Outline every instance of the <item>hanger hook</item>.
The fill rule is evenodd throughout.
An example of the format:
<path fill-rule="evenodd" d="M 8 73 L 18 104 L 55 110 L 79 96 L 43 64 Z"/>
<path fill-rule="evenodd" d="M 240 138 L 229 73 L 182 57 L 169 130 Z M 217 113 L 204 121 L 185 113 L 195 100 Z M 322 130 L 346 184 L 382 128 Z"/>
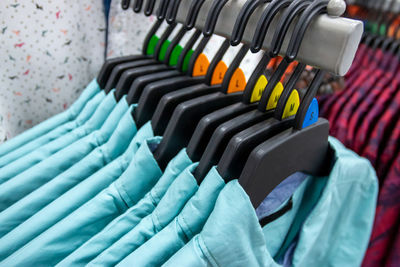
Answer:
<path fill-rule="evenodd" d="M 141 10 L 143 2 L 143 0 L 135 0 L 133 6 L 133 10 L 135 13 L 139 13 Z M 131 2 L 129 0 L 127 1 Z"/>
<path fill-rule="evenodd" d="M 153 12 L 156 0 L 148 0 L 146 4 L 145 10 L 144 13 L 146 16 L 150 16 Z"/>
<path fill-rule="evenodd" d="M 167 23 L 171 24 L 171 23 L 175 22 L 176 17 L 181 1 L 182 0 L 170 0 L 170 2 L 167 11 L 166 15 L 166 19 Z"/>
<path fill-rule="evenodd" d="M 254 34 L 250 49 L 254 53 L 258 52 L 262 47 L 262 45 L 269 27 L 273 19 L 279 11 L 285 7 L 289 6 L 292 0 L 273 0 L 266 8 L 257 24 Z"/>
<path fill-rule="evenodd" d="M 170 0 L 161 0 L 160 4 L 157 11 L 157 19 L 159 20 L 163 20 L 165 18 L 169 3 Z"/>
<path fill-rule="evenodd" d="M 190 6 L 188 15 L 185 22 L 185 26 L 188 31 L 194 27 L 200 10 L 205 1 L 206 0 L 195 0 L 193 1 L 192 1 Z"/>
<path fill-rule="evenodd" d="M 269 2 L 272 0 L 248 0 L 243 6 L 235 22 L 235 23 L 231 36 L 231 45 L 234 46 L 238 45 L 241 41 L 243 37 L 244 31 L 251 16 L 256 9 L 258 7 L 262 4 L 264 4 Z"/>
<path fill-rule="evenodd" d="M 214 0 L 211 6 L 209 13 L 208 13 L 207 17 L 203 31 L 203 35 L 207 37 L 209 37 L 213 34 L 219 16 L 222 9 L 228 1 L 229 0 Z"/>
<path fill-rule="evenodd" d="M 123 10 L 127 10 L 129 8 L 130 4 L 130 0 L 122 0 L 121 2 L 121 6 Z"/>
<path fill-rule="evenodd" d="M 271 47 L 270 51 L 271 57 L 276 57 L 279 53 L 281 49 L 286 35 L 289 28 L 291 24 L 295 18 L 299 14 L 304 11 L 304 9 L 314 0 L 294 0 L 283 12 L 273 37 L 271 43 Z"/>
<path fill-rule="evenodd" d="M 297 56 L 306 31 L 308 27 L 314 18 L 316 16 L 322 13 L 327 13 L 327 6 L 330 0 L 323 0 L 321 1 L 316 1 L 309 5 L 303 13 L 296 25 L 286 52 L 286 57 L 289 61 L 293 61 Z"/>

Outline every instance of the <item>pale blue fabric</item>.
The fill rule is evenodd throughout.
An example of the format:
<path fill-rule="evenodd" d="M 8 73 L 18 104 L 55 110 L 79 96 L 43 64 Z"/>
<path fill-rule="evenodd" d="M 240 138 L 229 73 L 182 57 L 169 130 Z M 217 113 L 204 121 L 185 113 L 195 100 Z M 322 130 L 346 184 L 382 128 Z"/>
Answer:
<path fill-rule="evenodd" d="M 204 179 L 195 195 L 189 200 L 179 215 L 163 229 L 157 234 L 134 251 L 116 266 L 160 266 L 197 234 L 201 231 L 203 227 L 214 207 L 217 198 L 225 183 L 218 173 L 214 166 Z"/>
<path fill-rule="evenodd" d="M 68 109 L 63 112 L 56 115 L 44 121 L 28 130 L 0 145 L 0 167 L 8 163 L 6 159 L 2 157 L 30 142 L 42 136 L 63 124 L 67 122 L 75 119 L 82 110 L 88 101 L 92 99 L 96 94 L 100 92 L 100 88 L 95 78 L 83 91 L 79 97 Z"/>
<path fill-rule="evenodd" d="M 93 132 L 54 154 L 50 157 L 31 167 L 8 181 L 3 183 L 0 187 L 0 211 L 2 211 L 10 206 L 25 196 L 41 186 L 72 166 L 91 152 L 91 151 L 105 143 L 109 138 L 117 126 L 119 121 L 128 108 L 127 101 L 120 101 L 111 112 L 105 122 L 100 129 Z"/>
<path fill-rule="evenodd" d="M 184 148 L 178 155 L 171 160 L 161 178 L 151 190 L 139 202 L 109 224 L 99 233 L 89 240 L 58 264 L 58 266 L 80 266 L 85 265 L 118 240 L 138 224 L 143 218 L 152 213 L 171 184 L 182 171 L 192 163 Z"/>
<path fill-rule="evenodd" d="M 334 138 L 329 138 L 330 143 L 336 151 L 336 161 L 329 176 L 324 178 L 309 177 L 307 182 L 313 184 L 326 183 L 318 202 L 303 222 L 296 222 L 297 218 L 302 216 L 302 208 L 293 209 L 262 229 L 249 198 L 236 180 L 227 184 L 221 192 L 218 198 L 214 209 L 200 233 L 166 262 L 165 266 L 280 266 L 269 249 L 268 244 L 278 238 L 283 245 L 285 238 L 291 234 L 293 228 L 299 225 L 298 239 L 291 264 L 293 266 L 360 266 L 367 246 L 373 223 L 378 189 L 376 174 L 370 163 L 347 149 Z M 310 198 L 305 192 L 307 188 L 306 183 L 302 183 L 293 196 L 294 204 L 298 201 L 300 206 L 306 206 Z M 283 222 L 290 225 L 288 230 L 284 233 L 277 231 Z"/>
<path fill-rule="evenodd" d="M 0 260 L 4 259 L 52 226 L 61 220 L 66 217 L 85 203 L 94 197 L 102 190 L 108 186 L 118 178 L 119 178 L 129 165 L 142 142 L 149 138 L 148 143 L 158 142 L 158 137 L 154 141 L 150 138 L 154 136 L 151 126 L 146 124 L 139 130 L 127 149 L 124 154 L 62 195 L 43 208 L 10 232 L 0 239 Z M 30 211 L 20 210 L 23 216 Z M 2 227 L 8 227 L 7 223 Z M 18 220 L 17 216 L 14 220 Z M 8 210 L 3 212 L 6 213 Z"/>
<path fill-rule="evenodd" d="M 197 191 L 198 187 L 197 183 L 192 173 L 198 163 L 194 163 L 186 168 L 173 182 L 152 213 L 145 217 L 127 233 L 118 240 L 89 263 L 88 266 L 113 266 L 122 260 L 133 251 L 140 246 L 170 223 L 180 212 L 183 207 L 186 203 L 193 195 Z"/>
<path fill-rule="evenodd" d="M 161 138 L 154 138 L 151 142 L 147 141 L 142 144 L 136 154 L 129 166 L 121 177 L 89 201 L 62 220 L 43 233 L 1 262 L 0 265 L 7 266 L 52 266 L 56 264 L 93 236 L 100 231 L 115 218 L 123 213 L 131 206 L 137 203 L 154 185 L 162 175 L 157 163 L 154 158 L 152 151 L 158 144 Z"/>
<path fill-rule="evenodd" d="M 115 97 L 111 94 L 110 94 L 102 100 L 100 104 L 96 103 L 95 111 L 93 115 L 84 112 L 85 110 L 80 114 L 76 120 L 70 123 L 71 128 L 74 127 L 73 131 L 70 131 L 24 155 L 16 159 L 0 169 L 0 180 L 2 183 L 12 178 L 45 159 L 62 149 L 73 143 L 77 140 L 100 128 L 116 104 Z M 103 91 L 98 95 L 104 95 Z M 91 101 L 90 104 L 95 103 Z"/>
<path fill-rule="evenodd" d="M 46 144 L 56 139 L 61 136 L 70 132 L 74 129 L 84 124 L 93 114 L 99 105 L 105 97 L 104 91 L 100 91 L 87 103 L 83 109 L 76 118 L 65 123 L 48 132 L 25 144 L 11 151 L 4 155 L 0 159 L 0 167 L 3 167 L 24 156 Z"/>
<path fill-rule="evenodd" d="M 84 158 L 59 175 L 48 182 L 0 213 L 0 238 L 2 236 L 33 215 L 38 211 L 70 189 L 121 155 L 127 148 L 130 142 L 136 134 L 136 127 L 131 113 L 133 106 L 126 111 L 126 112 L 108 141 L 103 145 L 94 150 Z"/>

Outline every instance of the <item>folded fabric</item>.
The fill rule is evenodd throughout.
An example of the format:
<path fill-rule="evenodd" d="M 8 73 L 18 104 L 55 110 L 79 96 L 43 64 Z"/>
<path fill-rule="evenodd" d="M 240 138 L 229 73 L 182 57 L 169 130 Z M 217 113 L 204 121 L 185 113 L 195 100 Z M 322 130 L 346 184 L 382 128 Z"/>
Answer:
<path fill-rule="evenodd" d="M 193 171 L 197 165 L 196 162 L 185 169 L 176 179 L 171 185 L 160 202 L 151 214 L 142 219 L 136 226 L 98 256 L 87 265 L 90 266 L 96 266 L 100 265 L 105 266 L 113 266 L 122 260 L 133 251 L 144 243 L 167 225 L 178 215 L 185 204 L 193 195 L 197 191 L 198 187 L 197 183 L 192 174 Z"/>
<path fill-rule="evenodd" d="M 15 137 L 5 142 L 4 144 L 0 145 L 0 166 L 3 166 L 8 163 L 10 163 L 5 160 L 3 161 L 2 157 L 30 142 L 42 136 L 63 124 L 70 121 L 74 120 L 82 110 L 87 103 L 98 93 L 100 92 L 100 88 L 95 78 L 83 91 L 79 97 L 67 110 L 48 119 Z"/>
<path fill-rule="evenodd" d="M 33 191 L 52 179 L 69 168 L 77 162 L 82 159 L 94 149 L 105 143 L 109 138 L 123 115 L 128 108 L 126 101 L 120 101 L 108 117 L 100 129 L 82 138 L 54 154 L 50 157 L 44 160 L 28 169 L 4 183 L 0 187 L 0 211 L 2 211 Z"/>
<path fill-rule="evenodd" d="M 52 266 L 56 264 L 97 233 L 101 231 L 104 227 L 114 219 L 123 213 L 130 207 L 134 205 L 151 189 L 161 176 L 162 174 L 154 157 L 152 151 L 156 148 L 159 143 L 161 138 L 154 138 L 142 144 L 136 154 L 129 166 L 122 176 L 101 192 L 89 201 L 62 220 L 27 244 L 4 260 L 0 264 L 6 266 Z"/>
<path fill-rule="evenodd" d="M 136 127 L 131 113 L 133 107 L 130 107 L 119 123 L 116 129 L 107 142 L 94 150 L 84 158 L 62 173 L 9 207 L 0 214 L 0 238 L 5 234 L 30 217 L 57 198 L 74 186 L 78 184 L 122 154 L 127 148 L 130 142 L 136 134 Z"/>
<path fill-rule="evenodd" d="M 198 190 L 195 194 L 186 204 L 179 215 L 163 229 L 153 237 L 134 251 L 116 266 L 160 266 L 165 262 L 197 234 L 200 232 L 213 209 L 217 198 L 225 183 L 218 173 L 215 167 L 213 167 L 200 185 Z M 103 262 L 98 261 L 99 265 Z"/>
<path fill-rule="evenodd" d="M 106 95 L 105 95 L 104 91 L 100 91 L 88 102 L 78 116 L 73 120 L 67 122 L 57 127 L 44 135 L 40 136 L 24 145 L 19 147 L 5 155 L 0 158 L 0 167 L 3 167 L 12 162 L 24 156 L 46 144 L 70 132 L 74 129 L 84 124 L 93 114 L 99 105 L 104 99 Z"/>
<path fill-rule="evenodd" d="M 139 202 L 109 224 L 99 233 L 93 237 L 80 247 L 58 264 L 58 266 L 80 266 L 85 265 L 117 241 L 137 225 L 143 218 L 152 213 L 171 184 L 182 171 L 192 163 L 187 154 L 184 148 L 180 153 L 171 160 L 161 178 L 151 190 Z"/>
<path fill-rule="evenodd" d="M 12 178 L 45 159 L 62 149 L 73 143 L 77 140 L 100 128 L 104 123 L 110 113 L 114 108 L 116 104 L 115 97 L 111 94 L 110 94 L 102 100 L 100 104 L 96 103 L 94 115 L 83 117 L 84 110 L 77 119 L 69 124 L 73 130 L 66 133 L 36 149 L 22 156 L 10 163 L 0 169 L 0 181 L 4 182 Z"/>
<path fill-rule="evenodd" d="M 153 137 L 152 127 L 146 123 L 138 132 L 123 155 L 119 157 L 103 168 L 68 191 L 32 216 L 0 239 L 0 260 L 4 259 L 52 226 L 66 217 L 85 203 L 97 195 L 101 191 L 122 175 L 129 165 L 141 144 L 148 138 Z M 8 208 L 3 216 L 18 216 L 18 213 L 8 212 Z M 15 218 L 9 217 L 4 219 L 4 221 L 9 220 L 13 223 L 13 220 L 18 220 L 19 216 Z M 28 211 L 21 211 L 23 217 Z M 8 227 L 7 223 L 2 227 Z M 2 212 L 0 215 L 3 218 Z"/>
<path fill-rule="evenodd" d="M 297 236 L 297 242 L 293 250 L 293 254 L 289 262 L 290 266 L 359 266 L 367 247 L 372 227 L 378 189 L 376 174 L 368 161 L 359 157 L 354 153 L 345 149 L 337 140 L 330 138 L 330 143 L 336 151 L 336 160 L 330 175 L 324 179 L 319 177 L 309 177 L 313 184 L 323 183 L 327 180 L 317 204 L 306 218 L 302 218 L 300 208 L 290 224 L 290 228 L 281 247 L 285 247 L 286 240 L 290 239 L 294 232 Z M 249 198 L 238 182 L 234 180 L 225 186 L 217 199 L 215 207 L 200 233 L 168 260 L 163 266 L 281 266 L 278 259 L 268 249 L 268 243 L 277 238 L 282 240 L 282 232 L 276 230 L 268 224 L 268 229 L 262 229 Z M 305 194 L 299 198 L 301 206 L 307 206 L 310 196 Z M 278 227 L 288 219 L 283 216 L 272 222 Z M 296 190 L 294 197 L 301 192 Z M 297 220 L 298 216 L 305 221 Z"/>

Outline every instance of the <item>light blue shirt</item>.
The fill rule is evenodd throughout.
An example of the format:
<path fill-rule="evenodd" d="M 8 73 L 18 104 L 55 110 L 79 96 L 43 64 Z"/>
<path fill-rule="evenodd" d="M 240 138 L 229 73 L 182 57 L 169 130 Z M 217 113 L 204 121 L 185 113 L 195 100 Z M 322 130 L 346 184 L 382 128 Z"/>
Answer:
<path fill-rule="evenodd" d="M 0 167 L 6 166 L 16 160 L 28 154 L 38 148 L 68 133 L 74 129 L 84 124 L 93 114 L 99 105 L 105 97 L 104 91 L 100 91 L 100 92 L 93 96 L 93 98 L 86 104 L 77 117 L 68 121 L 46 133 L 42 135 L 38 135 L 35 139 L 17 148 L 0 157 Z M 3 182 L 3 179 L 0 179 L 0 182 Z"/>
<path fill-rule="evenodd" d="M 2 236 L 33 215 L 38 211 L 47 205 L 67 191 L 112 161 L 123 153 L 127 148 L 130 142 L 136 134 L 136 127 L 131 113 L 133 106 L 126 112 L 108 141 L 103 145 L 97 148 L 80 161 L 47 183 L 37 189 L 0 213 L 0 238 Z"/>
<path fill-rule="evenodd" d="M 37 212 L 29 218 L 0 239 L 0 260 L 7 257 L 26 244 L 57 223 L 94 197 L 101 191 L 108 186 L 118 178 L 119 178 L 129 165 L 137 151 L 141 143 L 148 138 L 154 137 L 151 125 L 147 124 L 141 128 L 133 139 L 128 148 L 121 156 L 68 191 Z M 8 209 L 0 213 L 3 222 L 4 219 L 4 226 L 0 225 L 4 231 L 12 225 L 14 221 L 20 220 L 30 214 L 30 211 L 19 209 L 20 215 L 15 212 L 9 212 Z M 149 139 L 149 143 L 158 142 L 158 139 L 155 140 Z M 17 216 L 13 218 L 7 216 Z"/>
<path fill-rule="evenodd" d="M 112 111 L 101 128 L 82 138 L 35 165 L 9 180 L 3 183 L 0 188 L 0 211 L 4 210 L 25 196 L 49 181 L 61 173 L 69 168 L 82 159 L 97 147 L 99 147 L 107 141 L 116 128 L 121 118 L 128 108 L 127 101 L 120 101 Z"/>
<path fill-rule="evenodd" d="M 306 194 L 307 190 L 306 183 L 302 184 L 293 196 L 294 205 L 300 205 L 261 229 L 258 219 L 249 199 L 237 180 L 228 183 L 221 192 L 218 198 L 214 209 L 201 232 L 167 261 L 164 266 L 281 266 L 275 258 L 274 252 L 278 253 L 280 247 L 285 247 L 285 242 L 292 234 L 293 230 L 297 231 L 298 239 L 291 263 L 292 266 L 360 266 L 367 246 L 373 223 L 378 189 L 376 174 L 370 163 L 365 159 L 346 149 L 335 138 L 330 138 L 330 143 L 336 151 L 336 161 L 328 178 L 309 177 L 308 182 L 315 186 L 326 183 L 317 203 L 306 217 L 302 216 L 302 206 L 307 206 L 310 196 Z M 282 224 L 290 226 L 285 231 L 281 231 Z M 281 244 L 268 245 L 275 242 Z"/>
<path fill-rule="evenodd" d="M 116 266 L 160 266 L 188 242 L 195 235 L 200 232 L 213 209 L 217 198 L 225 183 L 214 167 L 203 180 L 197 192 L 187 203 L 179 215 L 163 229 L 153 237 L 134 251 Z"/>
<path fill-rule="evenodd" d="M 62 149 L 73 143 L 77 140 L 100 128 L 103 124 L 112 110 L 113 110 L 116 104 L 115 98 L 111 93 L 98 104 L 95 112 L 90 118 L 84 109 L 77 119 L 69 124 L 71 128 L 78 127 L 43 145 L 28 153 L 16 159 L 0 169 L 0 181 L 5 182 L 52 155 Z M 99 96 L 104 95 L 103 91 L 97 95 Z M 82 115 L 87 115 L 84 119 Z M 94 103 L 94 101 L 89 103 Z"/>
<path fill-rule="evenodd" d="M 105 266 L 113 266 L 115 265 L 144 243 L 171 222 L 179 213 L 188 200 L 191 198 L 198 188 L 197 182 L 193 177 L 192 173 L 198 163 L 195 163 L 186 168 L 176 179 L 171 185 L 162 199 L 153 212 L 144 218 L 134 227 L 117 241 L 88 264 L 88 266 L 96 266 L 100 265 Z"/>
<path fill-rule="evenodd" d="M 0 263 L 0 265 L 9 266 L 52 266 L 56 264 L 101 230 L 115 218 L 122 214 L 130 207 L 136 204 L 156 183 L 162 174 L 154 157 L 152 152 L 157 146 L 161 138 L 155 138 L 150 141 L 143 142 L 132 161 L 122 176 L 101 192 L 89 201 L 62 220 L 17 251 Z"/>
<path fill-rule="evenodd" d="M 187 154 L 184 148 L 178 155 L 171 160 L 161 178 L 151 190 L 137 204 L 126 211 L 125 213 L 118 217 L 99 233 L 89 240 L 57 265 L 59 266 L 80 266 L 85 265 L 118 240 L 136 226 L 143 218 L 152 213 L 171 184 L 182 171 L 192 163 Z"/>
<path fill-rule="evenodd" d="M 74 120 L 82 110 L 87 103 L 98 93 L 100 92 L 100 88 L 95 78 L 83 91 L 79 97 L 67 110 L 48 119 L 35 126 L 19 135 L 9 140 L 0 146 L 0 167 L 8 163 L 3 157 L 16 150 L 26 144 L 42 136 L 65 123 Z"/>

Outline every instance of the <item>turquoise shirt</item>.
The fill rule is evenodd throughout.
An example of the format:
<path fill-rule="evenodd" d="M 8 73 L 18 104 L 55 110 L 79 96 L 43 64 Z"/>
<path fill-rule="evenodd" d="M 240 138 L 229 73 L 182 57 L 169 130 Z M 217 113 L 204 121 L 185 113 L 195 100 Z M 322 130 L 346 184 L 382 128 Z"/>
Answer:
<path fill-rule="evenodd" d="M 297 245 L 294 250 L 291 265 L 296 266 L 360 266 L 367 246 L 373 223 L 378 189 L 376 174 L 370 163 L 365 159 L 346 149 L 335 138 L 330 138 L 330 143 L 336 151 L 336 161 L 329 176 L 320 178 L 312 177 L 307 178 L 309 184 L 316 188 L 320 183 L 325 184 L 316 204 L 309 214 L 303 215 L 303 207 L 309 206 L 308 202 L 314 198 L 312 190 L 307 191 L 307 186 L 302 185 L 294 194 L 293 198 L 294 208 L 262 229 L 249 199 L 237 180 L 228 183 L 221 192 L 218 198 L 214 209 L 201 232 L 167 261 L 163 266 L 282 266 L 275 257 L 280 254 L 280 248 L 287 248 L 286 239 L 291 244 L 292 236 L 298 235 Z M 271 246 L 268 244 L 277 242 L 281 244 Z M 289 225 L 283 232 L 280 228 Z"/>
<path fill-rule="evenodd" d="M 153 237 L 134 251 L 116 266 L 160 266 L 188 242 L 195 235 L 200 232 L 213 209 L 217 198 L 225 183 L 214 167 L 204 179 L 195 195 L 190 199 L 178 216 L 163 229 Z"/>
<path fill-rule="evenodd" d="M 153 188 L 137 204 L 126 211 L 125 213 L 118 217 L 99 233 L 93 237 L 57 265 L 61 266 L 80 266 L 85 265 L 118 240 L 138 224 L 144 217 L 153 212 L 155 208 L 158 204 L 171 184 L 182 171 L 192 163 L 187 154 L 184 148 L 176 157 L 174 157 L 168 165 L 163 175 Z M 151 124 L 146 124 L 144 127 Z"/>
<path fill-rule="evenodd" d="M 2 212 L 0 214 L 0 238 L 8 232 L 33 215 L 38 211 L 70 189 L 112 161 L 123 153 L 127 148 L 130 142 L 136 134 L 136 127 L 131 113 L 133 106 L 125 114 L 119 123 L 116 129 L 107 142 L 103 145 L 97 148 L 84 158 L 73 166 L 20 200 Z"/>
<path fill-rule="evenodd" d="M 186 168 L 176 179 L 171 185 L 160 202 L 152 213 L 144 218 L 127 233 L 118 240 L 89 263 L 88 266 L 96 266 L 100 265 L 105 266 L 113 266 L 122 260 L 132 252 L 165 227 L 178 215 L 185 204 L 193 195 L 197 191 L 198 187 L 197 183 L 193 176 L 192 172 L 198 164 L 196 163 Z"/>
<path fill-rule="evenodd" d="M 4 182 L 12 178 L 45 159 L 62 149 L 73 143 L 77 140 L 100 128 L 103 124 L 112 110 L 113 110 L 116 104 L 115 98 L 112 94 L 108 94 L 101 102 L 92 116 L 88 116 L 83 119 L 84 111 L 81 113 L 75 121 L 70 123 L 70 125 L 75 124 L 76 128 L 69 132 L 64 134 L 42 146 L 37 148 L 31 152 L 22 156 L 10 163 L 0 169 L 0 181 Z M 78 125 L 77 121 L 87 122 Z M 103 92 L 98 95 L 104 94 Z"/>
<path fill-rule="evenodd" d="M 26 144 L 42 136 L 65 123 L 74 120 L 82 110 L 87 103 L 98 93 L 100 92 L 100 88 L 95 78 L 83 91 L 79 97 L 67 110 L 48 119 L 35 126 L 19 135 L 9 140 L 0 146 L 0 167 L 8 164 L 7 160 L 4 160 L 3 157 L 16 150 Z"/>
<path fill-rule="evenodd" d="M 87 155 L 97 147 L 99 147 L 107 141 L 117 126 L 119 121 L 128 108 L 126 101 L 120 101 L 112 111 L 101 128 L 99 130 L 95 131 L 54 154 L 50 157 L 44 160 L 2 184 L 0 188 L 0 211 L 2 211 L 10 206 L 25 196 L 41 186 L 72 166 Z"/>
<path fill-rule="evenodd" d="M 0 158 L 0 167 L 3 167 L 12 162 L 24 156 L 46 144 L 70 132 L 74 129 L 84 124 L 93 114 L 99 105 L 104 99 L 105 95 L 104 91 L 100 91 L 88 102 L 78 116 L 73 120 L 65 123 L 56 128 L 49 132 L 41 136 L 39 136 L 35 139 L 20 147 L 19 147 L 5 155 Z"/>
<path fill-rule="evenodd" d="M 1 262 L 0 265 L 9 266 L 52 266 L 56 264 L 101 230 L 115 218 L 122 214 L 130 207 L 136 204 L 156 183 L 162 174 L 154 157 L 152 152 L 157 146 L 161 138 L 155 138 L 150 141 L 143 142 L 132 161 L 122 176 L 93 198 L 75 211 L 30 242 Z"/>
<path fill-rule="evenodd" d="M 53 201 L 45 207 L 38 211 L 33 215 L 0 239 L 0 260 L 7 257 L 27 243 L 32 240 L 64 218 L 66 217 L 85 203 L 97 195 L 101 191 L 108 186 L 118 178 L 119 178 L 129 165 L 141 144 L 144 140 L 153 136 L 153 132 L 151 126 L 146 123 L 138 132 L 131 142 L 127 150 L 118 158 Z M 4 226 L 0 224 L 3 233 L 6 229 L 13 225 L 15 221 L 23 219 L 29 215 L 31 211 L 20 208 L 18 213 L 8 209 L 0 213 Z M 150 138 L 149 143 L 158 142 L 158 138 L 154 141 Z M 16 202 L 12 207 L 20 207 Z"/>

